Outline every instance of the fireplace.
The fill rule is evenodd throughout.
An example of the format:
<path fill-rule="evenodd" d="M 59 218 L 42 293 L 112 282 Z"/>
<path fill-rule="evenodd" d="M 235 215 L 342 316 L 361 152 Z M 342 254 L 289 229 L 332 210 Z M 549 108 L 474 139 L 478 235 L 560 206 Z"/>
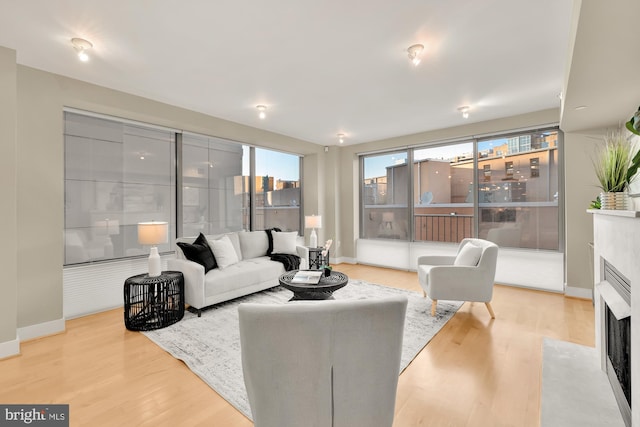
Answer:
<path fill-rule="evenodd" d="M 631 305 L 631 289 L 629 281 L 607 261 L 603 260 L 603 279 L 622 299 L 627 306 L 622 305 L 617 311 L 612 310 L 613 305 L 620 305 L 620 301 L 613 301 L 609 298 L 604 297 L 604 312 L 605 320 L 603 336 L 606 352 L 605 370 L 617 402 L 626 425 L 631 427 L 631 323 L 630 310 L 625 309 Z M 599 286 L 603 286 L 602 282 Z"/>
<path fill-rule="evenodd" d="M 636 290 L 632 292 L 632 288 L 640 283 L 640 263 L 637 255 L 640 249 L 640 212 L 630 211 L 611 211 L 593 210 L 594 238 L 594 294 L 596 337 L 595 341 L 600 367 L 606 374 L 610 381 L 612 390 L 626 425 L 640 427 L 640 357 L 640 328 L 637 324 L 640 320 L 640 291 Z"/>

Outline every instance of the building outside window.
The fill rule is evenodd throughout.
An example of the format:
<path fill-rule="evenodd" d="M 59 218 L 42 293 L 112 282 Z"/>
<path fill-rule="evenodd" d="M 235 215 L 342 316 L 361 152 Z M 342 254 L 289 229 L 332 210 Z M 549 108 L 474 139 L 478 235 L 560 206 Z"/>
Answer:
<path fill-rule="evenodd" d="M 433 241 L 458 242 L 464 238 L 474 236 L 474 203 L 473 181 L 474 177 L 474 146 L 472 141 L 433 147 L 414 149 L 414 204 L 413 208 L 414 226 L 414 241 Z"/>
<path fill-rule="evenodd" d="M 506 161 L 505 164 L 505 174 L 506 178 L 504 179 L 513 179 L 513 175 L 514 171 L 513 166 L 514 168 L 513 161 Z"/>
<path fill-rule="evenodd" d="M 478 159 L 478 167 L 483 169 L 487 165 L 505 164 L 504 175 L 494 174 L 491 181 L 478 185 L 479 215 L 479 224 L 478 237 L 493 241 L 504 247 L 556 250 L 559 248 L 559 227 L 560 223 L 558 201 L 559 184 L 558 179 L 558 132 L 554 129 L 548 131 L 528 133 L 508 138 L 495 138 L 478 141 L 478 149 L 479 153 L 489 147 L 496 147 L 496 151 L 506 151 L 501 147 L 505 144 L 511 147 L 511 141 L 518 141 L 518 150 L 514 152 L 509 149 L 505 160 L 502 155 L 486 156 Z"/>
<path fill-rule="evenodd" d="M 487 165 L 483 165 L 483 173 L 484 181 L 487 182 L 491 181 L 491 165 L 485 164 Z"/>
<path fill-rule="evenodd" d="M 530 159 L 530 177 L 534 178 L 535 177 L 539 177 L 540 175 L 539 164 L 540 166 L 539 160 L 540 159 L 536 157 Z"/>
<path fill-rule="evenodd" d="M 410 228 L 408 213 L 409 191 L 409 175 L 407 165 L 407 152 L 395 152 L 381 155 L 374 155 L 363 157 L 361 165 L 362 177 L 362 195 L 363 203 L 361 227 L 361 235 L 366 238 L 380 238 L 408 240 Z"/>
<path fill-rule="evenodd" d="M 418 241 L 439 241 L 456 243 L 466 237 L 478 237 L 493 241 L 504 247 L 559 250 L 559 238 L 560 222 L 558 202 L 559 183 L 558 164 L 558 129 L 547 130 L 434 146 L 411 148 L 405 151 L 361 156 L 362 238 L 385 238 Z M 403 188 L 409 188 L 408 182 L 412 182 L 413 197 L 405 203 Z M 398 216 L 405 220 L 407 208 L 412 212 L 406 225 L 397 221 Z M 407 169 L 407 158 L 413 158 L 413 168 Z M 395 232 L 390 232 L 385 227 L 390 221 Z"/>
<path fill-rule="evenodd" d="M 255 222 L 252 229 L 261 230 L 276 227 L 286 231 L 296 231 L 301 229 L 301 200 L 302 196 L 300 179 L 301 173 L 301 156 L 259 148 L 255 148 Z"/>

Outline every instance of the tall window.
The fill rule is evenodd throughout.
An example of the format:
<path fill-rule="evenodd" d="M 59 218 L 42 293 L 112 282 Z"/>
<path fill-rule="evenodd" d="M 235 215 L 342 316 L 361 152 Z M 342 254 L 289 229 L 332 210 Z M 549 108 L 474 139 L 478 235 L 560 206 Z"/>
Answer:
<path fill-rule="evenodd" d="M 294 155 L 255 147 L 255 176 L 254 180 L 255 198 L 255 222 L 252 227 L 255 231 L 274 227 L 278 227 L 284 231 L 300 230 L 301 212 L 301 188 L 300 183 L 301 157 Z"/>
<path fill-rule="evenodd" d="M 184 134 L 182 141 L 182 168 L 183 236 L 196 236 L 201 232 L 205 234 L 216 234 L 245 229 L 249 229 L 248 217 L 242 213 L 249 194 L 248 180 L 243 179 L 243 159 L 245 151 L 241 144 L 217 138 Z"/>
<path fill-rule="evenodd" d="M 503 176 L 495 172 L 490 181 L 479 184 L 478 188 L 479 210 L 479 229 L 478 236 L 495 242 L 501 246 L 525 248 L 557 250 L 559 245 L 558 170 L 558 133 L 555 129 L 550 131 L 529 133 L 507 138 L 495 138 L 478 141 L 478 151 L 489 153 L 478 159 L 479 169 L 489 165 L 497 166 L 501 163 L 505 165 Z"/>
<path fill-rule="evenodd" d="M 74 264 L 100 260 L 120 258 L 148 253 L 137 241 L 137 223 L 147 221 L 169 221 L 170 236 L 175 235 L 175 134 L 169 131 L 155 129 L 66 112 L 65 117 L 65 264 Z M 169 251 L 173 246 L 172 241 L 159 246 L 160 251 Z"/>
<path fill-rule="evenodd" d="M 409 173 L 407 165 L 407 152 L 397 152 L 388 154 L 367 156 L 362 159 L 363 178 L 362 187 L 363 192 L 362 227 L 361 235 L 366 238 L 408 239 L 410 228 L 408 217 L 409 191 Z"/>
<path fill-rule="evenodd" d="M 473 237 L 474 233 L 473 226 L 474 208 L 473 201 L 474 155 L 472 142 L 468 142 L 437 147 L 414 149 L 414 241 L 431 241 L 458 242 L 466 237 Z"/>
<path fill-rule="evenodd" d="M 559 182 L 558 167 L 558 130 L 550 129 L 545 131 L 527 132 L 503 137 L 408 149 L 404 151 L 361 156 L 361 191 L 362 205 L 361 238 L 384 238 L 426 241 L 458 242 L 466 237 L 478 237 L 494 241 L 504 247 L 558 250 L 560 223 L 558 201 Z M 412 200 L 405 197 L 411 181 L 413 189 Z M 413 158 L 413 168 L 407 169 L 407 158 Z M 409 207 L 412 211 L 410 218 L 407 212 Z"/>
<path fill-rule="evenodd" d="M 190 134 L 181 134 L 153 126 L 85 115 L 65 111 L 65 265 L 69 265 L 117 259 L 148 254 L 148 249 L 138 244 L 137 227 L 139 222 L 164 221 L 169 223 L 169 242 L 158 246 L 160 252 L 172 251 L 175 247 L 177 212 L 181 213 L 181 236 L 196 236 L 200 234 L 220 234 L 228 231 L 257 230 L 274 227 L 287 231 L 301 231 L 301 177 L 302 160 L 300 156 L 254 147 L 214 137 Z M 178 134 L 181 138 L 181 170 L 177 170 L 176 151 Z M 176 189 L 177 176 L 182 178 L 179 198 Z M 177 206 L 180 197 L 182 204 Z"/>

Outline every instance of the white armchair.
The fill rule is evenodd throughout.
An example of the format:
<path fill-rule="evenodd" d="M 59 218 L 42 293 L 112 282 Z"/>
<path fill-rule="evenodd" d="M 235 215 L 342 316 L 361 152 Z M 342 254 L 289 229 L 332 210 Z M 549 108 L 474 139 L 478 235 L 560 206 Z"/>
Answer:
<path fill-rule="evenodd" d="M 431 314 L 435 316 L 438 299 L 447 300 L 484 302 L 492 318 L 496 318 L 490 303 L 492 298 L 498 251 L 498 247 L 495 243 L 480 239 L 462 239 L 456 256 L 422 256 L 418 258 L 418 278 L 424 294 L 432 300 Z"/>
<path fill-rule="evenodd" d="M 243 373 L 255 427 L 333 426 L 338 427 L 391 427 L 393 422 L 397 384 L 399 375 L 403 332 L 407 301 L 404 296 L 379 299 L 316 301 L 305 301 L 281 305 L 243 303 L 239 307 L 239 319 Z"/>

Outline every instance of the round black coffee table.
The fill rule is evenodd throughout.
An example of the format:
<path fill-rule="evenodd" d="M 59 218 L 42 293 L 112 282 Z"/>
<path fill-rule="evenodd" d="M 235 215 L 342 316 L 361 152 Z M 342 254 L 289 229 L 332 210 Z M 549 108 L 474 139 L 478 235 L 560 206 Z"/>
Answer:
<path fill-rule="evenodd" d="M 291 283 L 292 279 L 299 270 L 293 270 L 283 274 L 279 278 L 279 284 L 295 294 L 289 301 L 306 300 L 318 300 L 333 299 L 332 293 L 348 284 L 348 277 L 343 273 L 332 270 L 330 276 L 322 276 L 318 284 L 313 284 Z"/>

